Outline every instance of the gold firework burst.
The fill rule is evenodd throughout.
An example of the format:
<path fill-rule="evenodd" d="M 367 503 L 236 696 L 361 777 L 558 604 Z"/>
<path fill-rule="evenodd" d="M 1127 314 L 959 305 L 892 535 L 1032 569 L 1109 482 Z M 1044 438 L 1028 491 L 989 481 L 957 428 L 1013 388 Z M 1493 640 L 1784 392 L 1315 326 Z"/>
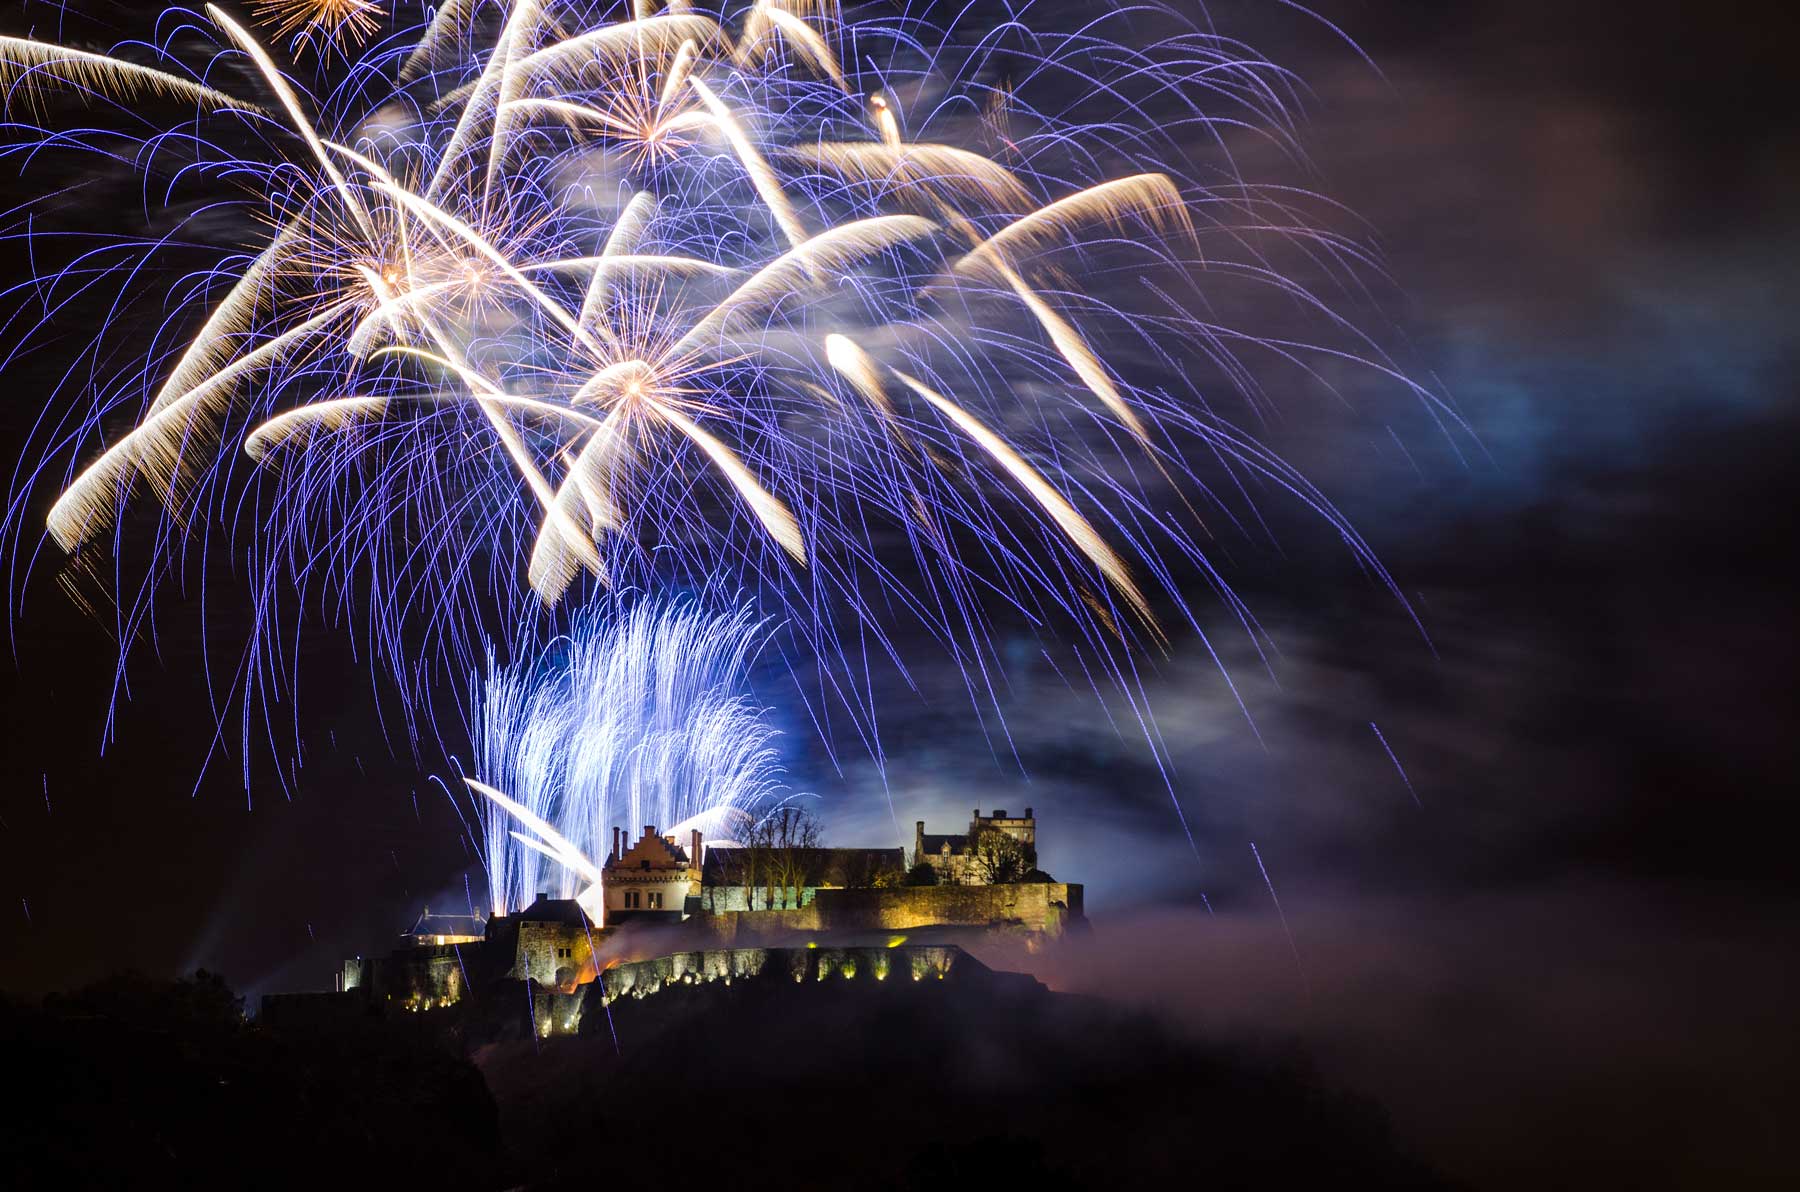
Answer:
<path fill-rule="evenodd" d="M 378 29 L 377 15 L 381 9 L 372 0 L 254 0 L 252 7 L 255 20 L 266 27 L 271 27 L 278 38 L 294 36 L 301 46 L 316 40 L 341 50 L 348 45 L 359 45 Z"/>

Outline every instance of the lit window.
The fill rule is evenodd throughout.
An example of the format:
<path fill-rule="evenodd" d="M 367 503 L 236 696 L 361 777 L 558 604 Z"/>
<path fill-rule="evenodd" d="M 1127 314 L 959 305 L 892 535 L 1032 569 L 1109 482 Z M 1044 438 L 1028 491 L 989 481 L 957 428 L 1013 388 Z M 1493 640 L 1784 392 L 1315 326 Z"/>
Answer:
<path fill-rule="evenodd" d="M 663 901 L 663 894 L 659 891 L 653 891 L 648 894 L 650 909 L 662 909 Z"/>

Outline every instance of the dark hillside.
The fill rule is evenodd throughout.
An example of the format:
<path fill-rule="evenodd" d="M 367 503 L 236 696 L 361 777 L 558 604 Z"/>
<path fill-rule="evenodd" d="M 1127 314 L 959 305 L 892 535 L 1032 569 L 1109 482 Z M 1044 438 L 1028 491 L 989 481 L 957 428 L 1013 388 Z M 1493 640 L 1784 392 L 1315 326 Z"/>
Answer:
<path fill-rule="evenodd" d="M 1187 1185 L 1437 1187 L 1430 1175 L 1395 1152 L 1380 1114 L 1372 1105 L 1324 1090 L 1301 1067 L 1267 1063 L 1181 1041 L 1150 1019 L 1094 1000 L 1058 995 L 1008 973 L 962 981 L 888 983 L 768 980 L 674 988 L 648 999 L 616 1001 L 610 1021 L 594 1007 L 584 1015 L 581 1038 L 490 1045 L 475 1056 L 500 1104 L 504 1134 L 522 1172 L 536 1186 L 573 1187 L 599 1180 L 652 1180 L 691 1171 L 734 1188 L 1127 1188 L 1177 1178 Z"/>

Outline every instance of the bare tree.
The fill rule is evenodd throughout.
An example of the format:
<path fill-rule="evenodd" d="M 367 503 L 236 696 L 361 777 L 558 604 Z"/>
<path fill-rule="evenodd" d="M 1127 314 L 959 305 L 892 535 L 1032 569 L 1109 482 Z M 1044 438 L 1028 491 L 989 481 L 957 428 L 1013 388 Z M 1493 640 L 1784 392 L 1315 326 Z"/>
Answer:
<path fill-rule="evenodd" d="M 820 836 L 819 820 L 810 810 L 792 805 L 784 805 L 762 819 L 760 838 L 766 842 L 766 882 L 780 893 L 781 903 L 791 908 L 798 908 L 802 889 L 811 884 Z M 774 906 L 776 901 L 772 895 L 767 905 Z"/>
<path fill-rule="evenodd" d="M 1036 866 L 1033 851 L 1017 838 L 1000 829 L 987 828 L 980 831 L 970 843 L 972 868 L 985 884 L 1012 884 L 1024 881 Z"/>
<path fill-rule="evenodd" d="M 767 821 L 757 821 L 746 831 L 742 845 L 733 854 L 737 868 L 736 879 L 743 892 L 745 910 L 757 910 L 757 892 L 771 881 L 768 860 L 773 845 Z M 765 891 L 764 908 L 768 905 Z"/>

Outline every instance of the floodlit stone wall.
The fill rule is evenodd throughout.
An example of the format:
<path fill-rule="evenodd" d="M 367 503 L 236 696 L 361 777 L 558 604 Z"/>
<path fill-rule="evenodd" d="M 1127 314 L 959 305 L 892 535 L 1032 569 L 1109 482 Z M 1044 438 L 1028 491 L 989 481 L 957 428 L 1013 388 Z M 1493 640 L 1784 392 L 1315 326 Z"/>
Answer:
<path fill-rule="evenodd" d="M 423 1010 L 455 1004 L 467 991 L 469 980 L 467 966 L 479 949 L 477 944 L 407 947 L 384 957 L 363 957 L 346 960 L 339 978 L 339 990 L 358 993 L 367 1000 L 386 1003 L 409 1010 Z"/>
<path fill-rule="evenodd" d="M 929 927 L 976 927 L 1003 926 L 1055 936 L 1083 918 L 1083 887 L 1062 882 L 1011 885 L 907 887 L 875 889 L 819 889 L 812 901 L 799 909 L 774 911 L 730 911 L 692 916 L 684 926 L 691 931 L 703 931 L 725 946 L 794 934 L 845 933 L 879 931 L 902 932 Z"/>
<path fill-rule="evenodd" d="M 671 987 L 721 982 L 726 985 L 749 979 L 790 979 L 797 983 L 812 981 L 867 981 L 943 979 L 965 955 L 960 948 L 946 944 L 882 947 L 750 948 L 692 951 L 618 965 L 602 973 L 602 998 L 606 1004 L 625 997 L 644 998 Z"/>
<path fill-rule="evenodd" d="M 985 886 L 950 885 L 888 889 L 821 890 L 809 909 L 816 913 L 818 931 L 886 930 L 903 931 L 932 926 L 976 926 L 1008 924 L 1052 935 L 1060 934 L 1072 920 L 1082 918 L 1082 886 L 1063 883 L 1028 883 Z"/>
<path fill-rule="evenodd" d="M 508 975 L 516 979 L 529 978 L 547 986 L 570 988 L 577 983 L 591 978 L 594 968 L 592 951 L 595 935 L 587 928 L 564 924 L 527 922 L 519 924 L 514 964 Z"/>

